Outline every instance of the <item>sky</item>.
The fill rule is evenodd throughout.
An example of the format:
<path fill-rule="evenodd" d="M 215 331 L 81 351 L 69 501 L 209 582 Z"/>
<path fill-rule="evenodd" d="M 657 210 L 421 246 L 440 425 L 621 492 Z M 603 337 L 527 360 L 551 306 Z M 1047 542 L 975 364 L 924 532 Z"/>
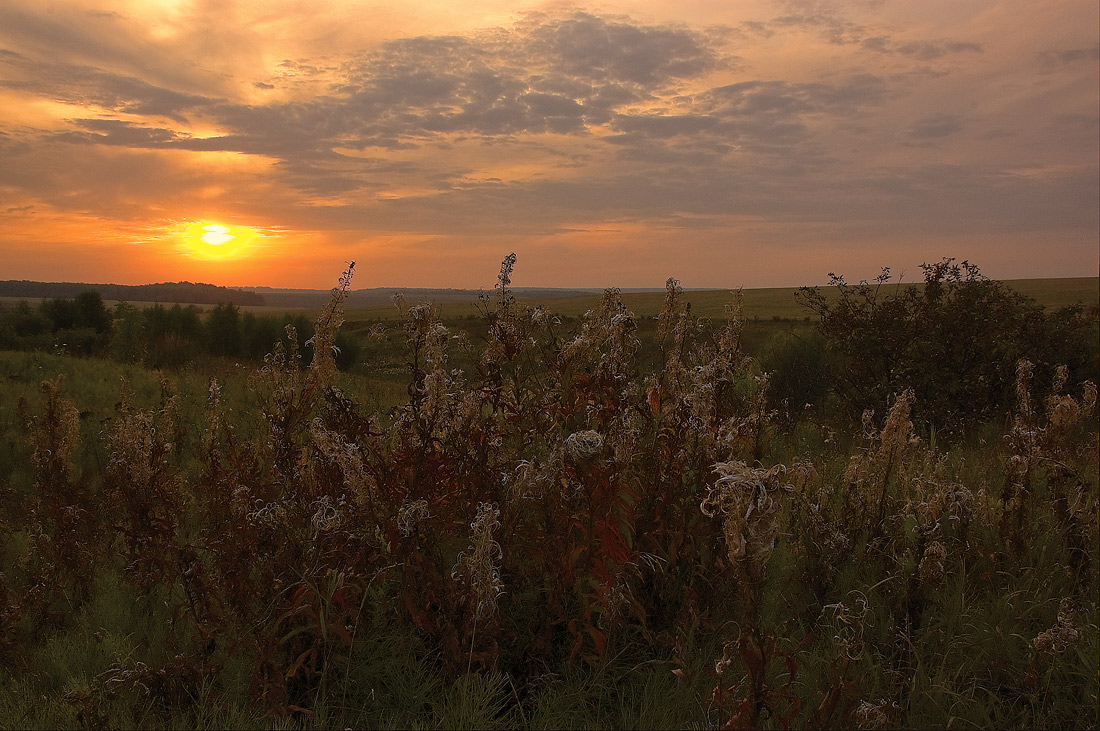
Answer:
<path fill-rule="evenodd" d="M 234 286 L 331 288 L 349 261 L 356 261 L 355 286 L 492 288 L 503 257 L 516 252 L 515 287 L 660 287 L 672 276 L 689 288 L 766 287 L 821 284 L 832 271 L 852 281 L 874 278 L 885 265 L 907 282 L 921 279 L 920 265 L 949 257 L 970 261 L 993 278 L 1097 276 L 1100 271 L 1100 5 L 1094 0 L 839 0 L 835 1 L 621 0 L 588 5 L 514 0 L 355 2 L 184 0 L 5 0 L 0 5 L 0 279 L 140 283 L 187 280 Z"/>

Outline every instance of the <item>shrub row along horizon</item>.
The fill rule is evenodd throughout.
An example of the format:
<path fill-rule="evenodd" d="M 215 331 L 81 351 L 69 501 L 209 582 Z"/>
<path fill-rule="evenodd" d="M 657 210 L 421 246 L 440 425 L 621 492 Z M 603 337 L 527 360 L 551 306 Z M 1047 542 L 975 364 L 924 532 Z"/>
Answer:
<path fill-rule="evenodd" d="M 354 265 L 346 271 L 312 334 L 313 361 L 303 369 L 293 326 L 248 381 L 254 404 L 244 409 L 226 403 L 212 378 L 194 475 L 185 470 L 178 393 L 165 378 L 159 407 L 142 411 L 123 398 L 105 436 L 109 456 L 101 474 L 76 474 L 72 461 L 80 435 L 75 409 L 58 381 L 44 382 L 45 411 L 26 418 L 34 486 L 26 495 L 5 494 L 1 516 L 8 526 L 25 525 L 25 549 L 0 575 L 0 621 L 5 665 L 17 666 L 20 649 L 46 629 L 41 617 L 73 611 L 92 591 L 91 580 L 121 557 L 124 576 L 142 595 L 171 608 L 166 658 L 108 667 L 77 700 L 87 712 L 121 693 L 171 708 L 221 677 L 232 657 L 249 658 L 249 701 L 277 715 L 316 708 L 343 679 L 372 610 L 397 618 L 427 641 L 448 673 L 503 671 L 522 688 L 559 663 L 599 666 L 640 641 L 681 676 L 697 665 L 715 637 L 723 647 L 707 702 L 730 727 L 896 723 L 912 717 L 921 656 L 959 587 L 978 606 L 1015 584 L 1035 545 L 1065 570 L 1044 589 L 1061 604 L 997 666 L 956 672 L 954 691 L 1028 698 L 1041 676 L 1058 686 L 1028 707 L 1033 720 L 1069 722 L 1082 693 L 1095 693 L 1096 667 L 1054 669 L 1070 647 L 1096 647 L 1097 523 L 1096 387 L 1088 381 L 1070 395 L 1060 368 L 1045 400 L 1035 400 L 1031 364 L 1021 361 L 1016 374 L 1017 405 L 994 471 L 967 485 L 948 457 L 916 438 L 910 414 L 921 402 L 913 389 L 895 392 L 884 420 L 866 412 L 859 447 L 851 455 L 790 455 L 767 401 L 768 380 L 739 347 L 742 322 L 736 300 L 717 329 L 692 317 L 679 283 L 670 278 L 656 336 L 663 364 L 653 373 L 639 373 L 637 322 L 613 288 L 570 334 L 551 312 L 520 307 L 509 290 L 515 255 L 503 261 L 496 288 L 482 300 L 487 336 L 480 350 L 445 327 L 433 305 L 400 302 L 410 378 L 407 402 L 386 416 L 366 413 L 338 387 L 333 347 Z M 456 348 L 475 366 L 466 374 L 449 365 Z"/>
<path fill-rule="evenodd" d="M 175 304 L 168 308 L 158 303 L 144 309 L 122 301 L 109 311 L 99 293 L 89 289 L 70 300 L 57 298 L 42 301 L 34 308 L 25 300 L 7 309 L 0 308 L 0 349 L 42 351 L 83 356 L 105 356 L 123 363 L 141 363 L 152 368 L 177 368 L 194 363 L 199 355 L 261 361 L 276 340 L 283 338 L 286 324 L 293 325 L 299 334 L 307 338 L 312 336 L 314 324 L 302 314 L 264 315 L 241 311 L 237 305 L 225 302 L 214 305 L 206 315 L 198 306 Z M 347 371 L 357 360 L 361 346 L 356 339 L 341 333 L 337 335 L 339 350 L 337 365 Z"/>

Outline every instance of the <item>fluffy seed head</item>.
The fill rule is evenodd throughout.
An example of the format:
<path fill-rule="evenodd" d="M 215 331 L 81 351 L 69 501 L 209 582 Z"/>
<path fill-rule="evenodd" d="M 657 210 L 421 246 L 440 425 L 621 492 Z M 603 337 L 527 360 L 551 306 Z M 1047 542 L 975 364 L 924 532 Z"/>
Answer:
<path fill-rule="evenodd" d="M 767 470 L 749 467 L 742 461 L 715 464 L 714 471 L 720 475 L 700 504 L 701 511 L 710 518 L 721 513 L 730 562 L 735 565 L 745 562 L 751 570 L 760 571 L 773 553 L 778 527 L 779 503 L 776 496 L 781 491 L 791 491 L 793 487 L 783 482 L 786 467 L 778 464 Z"/>
<path fill-rule="evenodd" d="M 474 533 L 471 547 L 459 555 L 451 575 L 453 579 L 470 587 L 475 603 L 475 616 L 480 619 L 491 615 L 496 611 L 498 598 L 503 591 L 498 562 L 502 556 L 501 548 L 491 535 L 500 525 L 500 512 L 495 504 L 479 503 L 477 514 L 471 525 Z"/>
<path fill-rule="evenodd" d="M 605 440 L 601 434 L 593 430 L 584 430 L 570 435 L 565 441 L 565 447 L 569 455 L 577 462 L 583 462 L 593 458 L 600 453 Z"/>

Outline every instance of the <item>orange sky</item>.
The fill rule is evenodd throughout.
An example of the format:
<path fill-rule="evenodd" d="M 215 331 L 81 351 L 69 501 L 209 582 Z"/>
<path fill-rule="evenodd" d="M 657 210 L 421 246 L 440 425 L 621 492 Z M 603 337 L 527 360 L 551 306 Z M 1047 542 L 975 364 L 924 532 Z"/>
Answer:
<path fill-rule="evenodd" d="M 829 271 L 869 279 L 883 266 L 917 279 L 920 263 L 950 256 L 970 260 L 995 277 L 1097 276 L 1100 266 L 1100 6 L 1093 0 L 963 0 L 808 2 L 626 1 L 581 6 L 557 2 L 304 2 L 5 0 L 0 9 L 0 278 L 132 283 L 187 280 L 229 285 L 332 287 L 348 259 L 357 261 L 355 286 L 492 287 L 502 257 L 516 251 L 515 286 L 659 287 L 672 275 L 689 287 L 787 286 L 825 282 Z"/>

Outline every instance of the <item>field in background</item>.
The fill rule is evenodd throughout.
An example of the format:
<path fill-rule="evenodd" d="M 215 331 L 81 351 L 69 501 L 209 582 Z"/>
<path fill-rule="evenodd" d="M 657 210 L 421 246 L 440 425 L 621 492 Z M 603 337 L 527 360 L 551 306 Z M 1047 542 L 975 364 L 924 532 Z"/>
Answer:
<path fill-rule="evenodd" d="M 444 320 L 478 316 L 479 290 L 409 289 L 382 288 L 352 291 L 348 294 L 348 322 L 363 321 L 380 322 L 401 319 L 392 302 L 392 296 L 400 291 L 410 304 L 424 301 L 439 304 Z M 1086 308 L 1100 306 L 1100 277 L 1080 277 L 1076 278 L 1006 280 L 1006 285 L 1050 309 L 1081 303 Z M 804 319 L 809 313 L 795 298 L 798 287 L 743 289 L 745 317 L 761 319 Z M 522 305 L 537 306 L 563 316 L 578 317 L 597 305 L 602 295 L 593 291 L 516 288 L 516 298 Z M 260 288 L 268 304 L 239 306 L 240 310 L 263 314 L 295 313 L 318 310 L 329 298 L 328 290 L 278 290 Z M 725 306 L 732 301 L 732 290 L 685 290 L 685 298 L 692 302 L 694 314 L 701 317 L 722 318 Z M 642 291 L 624 291 L 622 300 L 640 317 L 657 316 L 664 303 L 664 290 Z M 24 300 L 36 305 L 42 298 L 0 297 L 0 307 L 10 307 Z M 137 307 L 173 304 L 131 301 Z M 924 285 L 884 284 L 887 291 L 906 286 Z M 197 305 L 203 312 L 212 309 L 214 305 Z M 114 307 L 118 300 L 104 300 L 108 307 Z"/>
<path fill-rule="evenodd" d="M 1081 303 L 1085 308 L 1100 306 L 1100 277 L 1010 280 L 1006 285 L 1050 309 Z M 751 319 L 804 319 L 811 313 L 796 300 L 797 287 L 750 289 L 743 290 L 744 316 Z M 516 295 L 519 303 L 533 307 L 538 306 L 559 315 L 577 317 L 596 306 L 603 295 L 596 293 L 574 293 L 564 296 L 546 294 L 531 296 L 519 290 Z M 422 300 L 438 302 L 443 320 L 459 319 L 478 315 L 477 292 L 470 291 L 465 297 L 454 293 L 445 298 L 418 297 L 417 290 L 408 290 L 405 297 L 411 305 Z M 685 290 L 684 298 L 692 303 L 693 313 L 698 316 L 716 319 L 724 317 L 725 306 L 733 300 L 732 290 Z M 348 302 L 348 322 L 400 320 L 399 312 L 388 302 L 361 306 L 356 303 L 358 292 L 351 292 Z M 623 292 L 622 301 L 640 317 L 655 317 L 664 305 L 665 294 L 663 290 L 650 292 Z M 908 286 L 924 286 L 885 284 L 884 290 L 889 291 Z"/>

